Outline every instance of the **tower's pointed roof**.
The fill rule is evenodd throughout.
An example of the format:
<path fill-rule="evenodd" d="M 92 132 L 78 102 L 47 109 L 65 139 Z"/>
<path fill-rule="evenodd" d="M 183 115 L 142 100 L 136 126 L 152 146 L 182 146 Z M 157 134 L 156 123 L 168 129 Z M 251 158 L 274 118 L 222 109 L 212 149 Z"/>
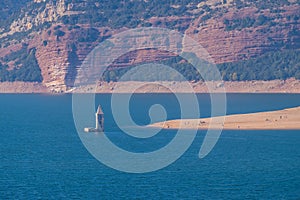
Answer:
<path fill-rule="evenodd" d="M 96 113 L 99 114 L 104 114 L 102 109 L 100 105 L 99 105 Z"/>

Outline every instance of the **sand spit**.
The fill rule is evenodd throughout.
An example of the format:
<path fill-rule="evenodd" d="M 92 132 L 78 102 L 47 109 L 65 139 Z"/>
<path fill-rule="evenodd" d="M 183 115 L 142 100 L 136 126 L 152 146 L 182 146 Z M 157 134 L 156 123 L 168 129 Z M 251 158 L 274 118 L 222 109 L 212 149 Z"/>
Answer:
<path fill-rule="evenodd" d="M 228 115 L 224 117 L 225 121 L 223 122 L 222 117 L 207 118 L 199 119 L 171 120 L 166 122 L 156 123 L 149 126 L 153 127 L 158 127 L 166 129 L 177 129 L 181 128 L 186 129 L 208 129 L 209 127 L 213 129 L 219 129 L 221 128 L 231 130 L 300 130 L 300 106 L 298 107 L 275 111 L 244 114 Z M 211 120 L 213 122 L 210 124 Z"/>

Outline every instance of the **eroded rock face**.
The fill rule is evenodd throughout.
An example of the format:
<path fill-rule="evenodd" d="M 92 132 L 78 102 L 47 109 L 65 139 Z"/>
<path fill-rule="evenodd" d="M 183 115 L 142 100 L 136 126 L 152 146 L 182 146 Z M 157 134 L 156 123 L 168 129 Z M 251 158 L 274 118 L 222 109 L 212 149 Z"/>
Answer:
<path fill-rule="evenodd" d="M 30 46 L 35 46 L 37 50 L 36 53 L 36 57 L 39 65 L 41 69 L 41 73 L 43 78 L 43 84 L 51 90 L 55 92 L 59 92 L 64 91 L 67 89 L 65 82 L 65 78 L 70 64 L 68 61 L 68 52 L 67 45 L 68 37 L 67 35 L 58 37 L 54 35 L 54 29 L 50 29 L 46 32 L 43 32 L 30 42 Z M 65 29 L 60 30 L 64 31 Z"/>
<path fill-rule="evenodd" d="M 86 57 L 100 42 L 113 35 L 113 32 L 104 28 L 99 28 L 94 30 L 97 34 L 97 39 L 94 41 L 87 41 L 86 33 L 91 29 L 88 27 L 82 27 L 79 29 L 69 30 L 61 24 L 53 25 L 50 29 L 49 29 L 36 36 L 35 39 L 30 42 L 30 47 L 36 47 L 37 50 L 36 55 L 43 77 L 43 84 L 55 92 L 63 92 L 72 87 L 77 74 L 77 70 L 78 68 Z M 117 58 L 109 67 L 126 67 L 142 63 L 156 61 L 165 59 L 175 55 L 173 53 L 165 51 L 160 51 L 153 49 L 146 50 L 141 50 L 128 52 L 128 53 Z M 64 36 L 56 36 L 54 32 L 58 30 L 64 32 Z M 140 38 L 141 42 L 144 40 L 148 42 L 148 38 Z"/>
<path fill-rule="evenodd" d="M 45 8 L 39 12 L 35 13 L 30 13 L 32 14 L 25 13 L 25 16 L 23 16 L 13 21 L 10 27 L 10 31 L 6 35 L 11 35 L 17 32 L 22 32 L 30 30 L 34 27 L 32 26 L 37 26 L 41 25 L 46 22 L 56 22 L 59 18 L 60 17 L 66 14 L 67 14 L 68 4 L 66 4 L 65 0 L 51 1 L 53 0 L 51 0 L 46 3 L 45 2 L 47 1 L 43 0 L 34 0 L 34 3 L 45 3 Z"/>
<path fill-rule="evenodd" d="M 288 6 L 281 7 L 279 12 L 274 12 L 269 9 L 259 10 L 249 7 L 238 9 L 234 7 L 227 8 L 222 11 L 207 17 L 207 12 L 199 15 L 160 17 L 150 17 L 147 22 L 155 26 L 168 28 L 165 24 L 173 24 L 173 28 L 186 34 L 194 39 L 205 48 L 215 63 L 233 62 L 243 59 L 247 59 L 258 56 L 266 52 L 288 48 L 300 49 L 300 37 L 299 33 L 300 27 L 299 18 L 293 17 L 298 15 L 300 6 L 296 4 Z M 54 1 L 34 0 L 35 3 L 40 4 L 45 3 L 44 9 L 32 15 L 27 15 L 12 22 L 10 28 L 10 32 L 0 35 L 0 38 L 13 33 L 31 30 L 35 26 L 41 25 L 45 22 L 51 22 L 50 28 L 45 28 L 30 34 L 31 37 L 21 41 L 19 44 L 12 43 L 4 48 L 0 48 L 0 56 L 3 57 L 14 52 L 20 48 L 22 41 L 29 44 L 28 48 L 36 48 L 36 57 L 41 70 L 44 85 L 54 92 L 62 92 L 73 86 L 74 79 L 76 76 L 77 69 L 92 49 L 107 38 L 126 29 L 114 29 L 107 27 L 92 27 L 86 24 L 79 24 L 74 27 L 57 22 L 60 16 L 76 14 L 72 9 L 72 3 L 67 3 L 63 0 Z M 130 52 L 116 60 L 111 67 L 126 67 L 146 62 L 161 60 L 174 56 L 172 52 L 159 51 L 151 49 Z M 232 6 L 233 0 L 222 1 L 221 5 L 216 0 L 212 5 L 219 9 L 223 9 L 223 6 Z M 255 20 L 251 26 L 245 24 L 235 25 L 241 21 L 246 23 L 250 20 Z M 149 42 L 149 38 L 140 38 L 140 42 Z M 200 3 L 197 9 L 201 9 L 206 4 Z"/>
<path fill-rule="evenodd" d="M 246 8 L 238 11 L 233 9 L 218 18 L 212 18 L 204 22 L 201 20 L 201 16 L 193 21 L 190 27 L 187 29 L 186 34 L 190 36 L 200 43 L 208 52 L 216 63 L 232 62 L 244 59 L 248 59 L 262 54 L 266 52 L 278 49 L 290 48 L 285 45 L 287 43 L 295 48 L 299 48 L 300 44 L 300 34 L 292 34 L 298 30 L 299 30 L 300 26 L 299 20 L 288 20 L 287 18 L 298 12 L 299 6 L 288 6 L 283 8 L 283 11 L 279 14 L 283 17 L 278 18 L 278 13 L 271 13 L 269 9 L 258 12 L 257 8 Z M 266 23 L 280 23 L 285 25 L 285 28 L 274 25 L 264 24 L 261 22 L 253 22 L 258 24 L 248 28 L 246 27 L 242 29 L 237 28 L 233 30 L 228 30 L 228 27 L 224 23 L 226 20 L 230 22 L 239 19 L 243 20 L 248 18 L 257 20 L 262 17 L 275 19 Z"/>

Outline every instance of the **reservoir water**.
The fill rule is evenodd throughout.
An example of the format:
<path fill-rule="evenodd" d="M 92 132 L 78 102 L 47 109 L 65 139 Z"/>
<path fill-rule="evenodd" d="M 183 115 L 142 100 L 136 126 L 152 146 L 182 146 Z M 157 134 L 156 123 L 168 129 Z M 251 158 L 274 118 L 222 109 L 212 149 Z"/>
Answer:
<path fill-rule="evenodd" d="M 260 131 L 223 131 L 221 137 L 212 151 L 204 159 L 199 159 L 198 153 L 206 131 L 199 131 L 193 143 L 180 159 L 163 169 L 145 174 L 133 174 L 121 172 L 107 167 L 93 157 L 84 147 L 75 128 L 72 112 L 72 95 L 14 94 L 0 94 L 0 199 L 60 199 L 64 198 L 87 199 L 183 199 L 300 199 L 300 130 Z M 176 130 L 165 130 L 151 139 L 138 139 L 130 137 L 123 133 L 114 122 L 110 106 L 110 95 L 96 95 L 96 102 L 102 105 L 105 115 L 105 127 L 109 138 L 117 145 L 125 149 L 136 152 L 153 151 L 164 146 L 174 137 Z M 300 105 L 300 94 L 227 94 L 227 114 L 232 114 L 274 110 L 292 107 Z M 137 124 L 144 125 L 149 123 L 148 111 L 152 104 L 162 104 L 166 109 L 168 119 L 175 119 L 180 117 L 179 105 L 173 94 L 139 94 L 132 97 L 130 104 L 130 113 Z M 210 101 L 208 95 L 202 94 L 198 96 L 200 105 L 201 117 L 210 116 Z"/>

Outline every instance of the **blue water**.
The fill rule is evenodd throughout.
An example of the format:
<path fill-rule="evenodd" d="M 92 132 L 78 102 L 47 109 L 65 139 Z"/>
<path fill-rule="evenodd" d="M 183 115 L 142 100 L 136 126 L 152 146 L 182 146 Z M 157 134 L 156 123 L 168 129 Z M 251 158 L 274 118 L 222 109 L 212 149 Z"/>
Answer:
<path fill-rule="evenodd" d="M 114 170 L 105 166 L 91 156 L 81 142 L 75 128 L 72 116 L 72 95 L 18 95 L 9 94 L 0 96 L 0 199 L 60 199 L 64 198 L 85 199 L 111 199 L 115 198 L 126 199 L 268 199 L 300 199 L 300 131 L 223 131 L 220 139 L 215 147 L 209 155 L 203 159 L 198 159 L 198 154 L 205 132 L 199 131 L 195 140 L 186 153 L 178 160 L 169 166 L 158 171 L 144 174 L 130 174 Z M 300 105 L 300 95 L 286 94 L 228 94 L 227 114 L 273 110 L 296 106 Z M 95 99 L 103 105 L 106 116 L 106 130 L 115 133 L 109 136 L 116 144 L 126 149 L 139 152 L 144 148 L 149 151 L 159 148 L 170 141 L 175 133 L 171 130 L 165 131 L 157 135 L 154 140 L 140 139 L 133 139 L 124 135 L 115 124 L 110 112 L 110 95 L 100 95 Z M 169 120 L 176 118 L 181 115 L 177 108 L 178 104 L 174 96 L 165 94 L 155 95 L 138 95 L 133 98 L 131 106 L 133 118 L 140 124 L 145 124 L 149 123 L 148 109 L 152 104 L 160 103 L 166 106 Z M 205 95 L 199 95 L 200 108 L 202 116 L 209 116 L 209 98 Z"/>

